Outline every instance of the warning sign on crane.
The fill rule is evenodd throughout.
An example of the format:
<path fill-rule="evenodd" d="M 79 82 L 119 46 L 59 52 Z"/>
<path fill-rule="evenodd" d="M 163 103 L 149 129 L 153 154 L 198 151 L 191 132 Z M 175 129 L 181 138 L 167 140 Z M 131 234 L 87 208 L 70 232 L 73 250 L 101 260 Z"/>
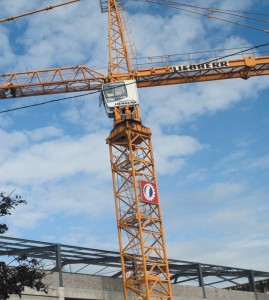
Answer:
<path fill-rule="evenodd" d="M 154 183 L 141 180 L 140 181 L 141 199 L 139 199 L 143 202 L 145 202 L 155 204 L 159 204 L 157 189 L 157 185 Z"/>

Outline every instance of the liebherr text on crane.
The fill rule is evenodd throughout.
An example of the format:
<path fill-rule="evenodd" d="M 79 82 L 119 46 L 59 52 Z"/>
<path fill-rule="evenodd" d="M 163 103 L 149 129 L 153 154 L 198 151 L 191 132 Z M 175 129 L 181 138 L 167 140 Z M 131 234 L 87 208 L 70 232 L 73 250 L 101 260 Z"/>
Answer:
<path fill-rule="evenodd" d="M 204 63 L 194 64 L 183 65 L 173 66 L 172 69 L 175 72 L 191 71 L 200 70 L 204 70 L 217 69 L 222 68 L 229 67 L 229 61 L 221 61 L 219 62 L 208 62 Z"/>

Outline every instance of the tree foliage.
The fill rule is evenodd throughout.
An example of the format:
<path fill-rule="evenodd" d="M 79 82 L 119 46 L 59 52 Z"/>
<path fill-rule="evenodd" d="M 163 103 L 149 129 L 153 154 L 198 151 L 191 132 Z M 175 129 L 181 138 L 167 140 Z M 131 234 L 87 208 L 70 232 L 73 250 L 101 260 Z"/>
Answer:
<path fill-rule="evenodd" d="M 34 258 L 28 258 L 25 254 L 14 259 L 14 266 L 7 265 L 4 261 L 0 261 L 0 300 L 4 300 L 8 299 L 11 294 L 15 294 L 21 296 L 25 288 L 26 287 L 30 288 L 47 293 L 48 291 L 48 286 L 42 282 L 46 274 L 42 269 L 42 266 L 40 262 Z M 20 195 L 10 196 L 12 195 L 7 196 L 2 191 L 0 194 L 0 218 L 11 214 L 10 211 L 20 204 L 26 204 L 26 201 L 21 199 Z M 0 224 L 0 234 L 4 233 L 9 229 L 5 224 Z"/>
<path fill-rule="evenodd" d="M 17 195 L 14 196 L 16 197 L 11 197 L 11 195 L 7 196 L 5 196 L 5 193 L 1 192 L 0 195 L 0 217 L 6 216 L 7 215 L 11 215 L 10 210 L 13 209 L 20 204 L 24 203 L 25 205 L 26 203 L 26 201 L 21 199 L 21 196 Z M 8 229 L 9 228 L 5 225 L 7 224 L 0 224 L 0 234 L 1 234 L 5 233 Z"/>

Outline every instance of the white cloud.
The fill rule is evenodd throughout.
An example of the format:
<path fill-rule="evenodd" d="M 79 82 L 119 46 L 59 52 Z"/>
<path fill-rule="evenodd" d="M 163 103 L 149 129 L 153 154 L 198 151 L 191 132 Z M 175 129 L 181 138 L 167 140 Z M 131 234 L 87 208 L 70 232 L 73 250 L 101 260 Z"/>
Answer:
<path fill-rule="evenodd" d="M 58 137 L 61 136 L 62 132 L 59 128 L 57 128 L 54 126 L 47 126 L 49 127 L 38 128 L 31 131 L 25 131 L 26 135 L 28 136 L 28 138 L 34 142 L 40 142 L 40 141 Z"/>
<path fill-rule="evenodd" d="M 198 18 L 175 15 L 171 17 L 164 17 L 156 15 L 138 13 L 138 14 L 132 16 L 132 21 L 133 35 L 136 42 L 136 46 L 140 57 L 144 57 L 168 54 L 175 54 L 185 52 L 193 52 L 193 49 L 197 49 L 200 43 L 197 37 L 205 34 L 203 26 Z M 190 31 L 189 30 L 190 23 L 194 30 Z M 142 18 L 144 22 L 139 22 Z M 170 41 L 166 43 L 163 41 Z"/>
<path fill-rule="evenodd" d="M 200 145 L 198 141 L 193 138 L 189 136 L 166 135 L 155 135 L 153 139 L 153 143 L 154 155 L 156 159 L 156 164 L 158 171 L 158 173 L 162 175 L 167 174 L 171 174 L 176 172 L 181 169 L 184 164 L 186 156 L 193 154 L 202 149 L 202 145 Z"/>
<path fill-rule="evenodd" d="M 103 106 L 99 106 L 99 98 L 98 100 L 99 95 L 97 94 L 91 96 L 87 96 L 78 102 L 70 103 L 65 111 L 63 111 L 62 116 L 66 122 L 70 122 L 74 126 L 78 126 L 84 129 L 88 132 L 97 132 L 98 130 L 102 130 L 106 129 L 108 134 L 112 127 L 112 119 L 109 119 L 106 114 Z"/>
<path fill-rule="evenodd" d="M 21 0 L 20 2 L 16 3 L 16 1 L 3 0 L 1 4 L 1 15 L 4 19 L 5 16 L 6 18 L 9 17 L 27 12 L 34 9 L 35 7 L 37 10 L 39 4 L 27 1 L 28 0 Z"/>
<path fill-rule="evenodd" d="M 10 117 L 2 115 L 0 115 L 0 119 L 1 127 L 3 128 L 7 128 L 12 125 L 12 121 Z"/>
<path fill-rule="evenodd" d="M 215 166 L 215 171 L 219 172 L 223 174 L 239 174 L 242 172 L 251 172 L 255 174 L 261 170 L 268 170 L 269 163 L 269 159 L 268 155 L 259 155 L 255 154 L 255 155 L 248 153 L 245 149 L 241 149 L 231 153 L 227 156 L 222 157 L 222 158 Z M 250 145 L 252 145 L 252 141 Z"/>
<path fill-rule="evenodd" d="M 269 246 L 267 237 L 268 223 L 263 217 L 268 210 L 267 197 L 267 187 L 256 186 L 251 180 L 250 171 L 259 170 L 267 179 L 268 156 L 249 153 L 245 150 L 250 144 L 245 143 L 232 151 L 226 150 L 212 163 L 204 156 L 206 147 L 214 147 L 214 136 L 210 141 L 210 145 L 203 145 L 198 134 L 195 138 L 183 128 L 193 121 L 231 109 L 246 99 L 252 99 L 253 103 L 269 86 L 266 76 L 247 80 L 231 80 L 140 90 L 141 108 L 144 123 L 153 129 L 153 146 L 158 174 L 169 175 L 169 182 L 165 183 L 165 176 L 161 176 L 164 195 L 169 195 L 165 202 L 164 209 L 166 216 L 169 257 L 251 268 L 269 269 L 266 264 Z M 0 180 L 3 190 L 12 190 L 14 186 L 28 201 L 28 205 L 11 216 L 9 222 L 12 234 L 41 239 L 47 237 L 52 241 L 83 245 L 96 248 L 117 249 L 115 218 L 108 147 L 104 142 L 112 125 L 102 109 L 98 109 L 98 100 L 96 96 L 81 101 L 51 108 L 48 114 L 39 114 L 37 124 L 32 112 L 26 110 L 16 116 L 4 117 L 5 127 L 1 124 Z M 81 1 L 80 3 L 18 20 L 0 29 L 1 51 L 0 65 L 3 73 L 9 70 L 17 71 L 50 67 L 83 64 L 91 68 L 108 65 L 106 14 L 101 15 L 98 1 Z M 238 36 L 231 25 L 186 14 L 182 15 L 159 13 L 147 4 L 128 4 L 134 10 L 140 7 L 139 12 L 127 14 L 134 29 L 132 35 L 139 53 L 143 56 L 147 56 L 238 47 L 253 44 L 254 36 Z M 23 0 L 19 1 L 5 0 L 0 3 L 0 13 L 2 17 L 19 13 L 39 7 L 40 3 Z M 224 9 L 244 10 L 256 5 L 258 1 L 241 1 L 227 0 L 217 4 Z M 203 1 L 203 6 L 215 6 L 215 1 Z M 200 6 L 201 1 L 192 1 Z M 57 3 L 51 0 L 47 5 Z"/>
<path fill-rule="evenodd" d="M 48 220 L 48 216 L 47 213 L 41 211 L 28 209 L 30 208 L 26 206 L 27 207 L 17 207 L 12 213 L 12 218 L 10 218 L 6 220 L 10 225 L 11 229 L 12 227 L 19 228 L 20 230 L 27 229 L 31 229 L 36 228 L 38 224 L 40 224 L 41 221 Z"/>
<path fill-rule="evenodd" d="M 72 139 L 69 137 L 65 137 L 39 143 L 35 143 L 31 144 L 25 135 L 21 133 L 12 133 L 11 136 L 6 134 L 8 141 L 11 140 L 10 144 L 9 156 L 7 160 L 2 161 L 0 178 L 1 182 L 25 183 L 32 182 L 43 182 L 57 180 L 63 177 L 70 176 L 81 173 L 92 173 L 99 177 L 107 177 L 107 165 L 102 158 L 107 156 L 108 151 L 106 149 L 104 134 L 101 133 L 88 135 L 80 138 Z M 22 139 L 25 147 L 21 148 L 22 143 L 16 138 L 15 146 L 13 143 L 15 135 Z M 16 152 L 11 153 L 10 149 L 21 146 Z M 88 160 L 89 164 L 86 163 Z M 33 133 L 38 132 L 38 130 Z"/>
<path fill-rule="evenodd" d="M 234 245 L 228 240 L 222 239 L 221 241 L 215 242 L 216 241 L 197 237 L 195 239 L 185 242 L 177 241 L 168 243 L 168 253 L 169 257 L 176 257 L 183 260 L 201 262 L 233 267 L 258 270 L 264 271 L 268 269 L 268 265 L 266 263 L 269 244 L 268 239 L 264 240 L 250 241 L 250 248 L 247 242 L 249 238 L 242 239 L 234 238 Z"/>
<path fill-rule="evenodd" d="M 267 154 L 266 156 L 253 158 L 253 160 L 251 161 L 247 167 L 248 168 L 255 169 L 259 169 L 263 168 L 268 169 L 269 165 L 269 157 Z"/>
<path fill-rule="evenodd" d="M 11 65 L 16 58 L 16 57 L 10 45 L 8 34 L 9 34 L 8 30 L 7 30 L 4 28 L 0 28 L 0 38 L 1 42 L 0 46 L 0 50 L 2 54 L 0 58 L 0 64 L 3 69 L 8 66 Z M 3 71 L 0 72 L 3 73 Z"/>
<path fill-rule="evenodd" d="M 19 132 L 17 132 L 9 133 L 3 130 L 0 130 L 0 138 L 2 146 L 2 150 L 0 156 L 0 161 L 1 163 L 6 162 L 10 155 L 14 155 L 17 151 L 19 148 L 23 148 L 26 144 L 27 143 L 27 139 L 23 133 Z"/>
<path fill-rule="evenodd" d="M 150 88 L 146 90 L 142 90 L 141 104 L 140 104 L 145 123 L 156 130 L 160 126 L 171 125 L 184 122 L 188 122 L 195 117 L 208 114 L 213 114 L 220 111 L 227 110 L 241 101 L 245 99 L 256 99 L 262 90 L 269 87 L 269 84 L 265 77 L 259 78 L 252 78 L 247 81 L 239 79 L 214 82 L 193 84 L 188 86 Z"/>
<path fill-rule="evenodd" d="M 197 195 L 197 199 L 200 199 L 200 201 L 212 203 L 222 203 L 225 201 L 231 201 L 227 199 L 233 199 L 240 195 L 244 190 L 245 192 L 245 184 L 243 183 L 217 182 L 219 183 L 214 184 L 210 186 L 204 191 L 201 194 Z"/>
<path fill-rule="evenodd" d="M 253 189 L 246 184 L 223 182 L 217 182 L 208 188 L 200 189 L 199 194 L 195 191 L 190 191 L 185 195 L 177 195 L 176 199 L 179 199 L 179 205 L 173 205 L 173 213 L 168 216 L 170 217 L 163 220 L 167 228 L 168 242 L 167 240 L 169 256 L 184 260 L 197 261 L 244 268 L 266 270 L 269 268 L 266 258 L 269 246 L 269 241 L 267 237 L 267 230 L 269 223 L 266 216 L 268 213 L 268 205 L 262 205 L 263 201 L 268 198 L 266 192 Z"/>
<path fill-rule="evenodd" d="M 107 37 L 106 15 L 100 12 L 99 2 L 84 2 L 82 3 L 76 3 L 22 18 L 2 24 L 0 31 L 2 55 L 0 59 L 1 66 L 6 68 L 7 71 L 22 71 L 26 69 L 39 69 L 60 66 L 60 67 L 73 65 L 86 64 L 90 67 L 100 66 L 108 66 L 104 61 L 107 56 L 107 50 L 105 41 Z M 22 1 L 19 4 L 13 1 L 9 1 L 5 4 L 1 0 L 1 12 L 2 18 L 15 15 L 43 7 L 41 3 Z M 45 6 L 57 4 L 57 1 L 47 1 Z M 92 40 L 98 41 L 92 44 Z"/>

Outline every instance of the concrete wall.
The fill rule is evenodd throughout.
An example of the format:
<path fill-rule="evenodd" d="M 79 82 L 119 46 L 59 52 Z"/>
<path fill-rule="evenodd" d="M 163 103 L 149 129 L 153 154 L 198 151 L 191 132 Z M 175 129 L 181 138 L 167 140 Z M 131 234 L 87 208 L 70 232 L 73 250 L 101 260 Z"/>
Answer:
<path fill-rule="evenodd" d="M 21 300 L 57 300 L 55 299 L 64 300 L 75 300 L 79 299 L 90 300 L 124 300 L 123 295 L 121 279 L 116 279 L 105 277 L 65 273 L 64 276 L 64 288 L 59 288 L 58 285 L 59 280 L 58 273 L 54 273 L 47 276 L 47 281 L 50 285 L 50 290 L 48 294 L 39 293 L 31 290 L 26 290 Z M 206 300 L 269 300 L 269 294 L 258 294 L 258 299 L 256 299 L 254 294 L 249 292 L 231 291 L 220 289 L 206 288 Z M 201 288 L 190 286 L 173 285 L 173 300 L 203 300 L 203 293 Z M 9 300 L 19 300 L 19 296 L 12 296 Z"/>

